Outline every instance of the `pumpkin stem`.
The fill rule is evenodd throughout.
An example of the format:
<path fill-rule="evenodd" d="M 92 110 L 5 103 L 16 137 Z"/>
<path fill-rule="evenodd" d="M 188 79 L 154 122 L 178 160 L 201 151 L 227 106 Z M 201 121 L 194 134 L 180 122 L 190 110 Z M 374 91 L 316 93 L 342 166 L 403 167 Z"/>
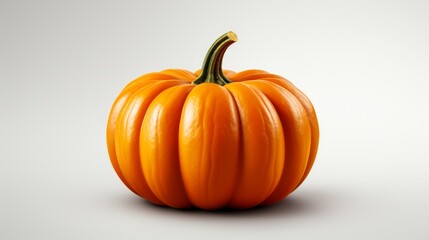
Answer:
<path fill-rule="evenodd" d="M 207 83 L 209 82 L 218 84 L 222 86 L 232 82 L 232 81 L 227 78 L 223 75 L 222 68 L 222 62 L 224 54 L 227 48 L 232 44 L 238 40 L 236 34 L 230 31 L 230 32 L 224 34 L 215 41 L 208 51 L 204 61 L 200 75 L 191 83 L 196 84 Z"/>

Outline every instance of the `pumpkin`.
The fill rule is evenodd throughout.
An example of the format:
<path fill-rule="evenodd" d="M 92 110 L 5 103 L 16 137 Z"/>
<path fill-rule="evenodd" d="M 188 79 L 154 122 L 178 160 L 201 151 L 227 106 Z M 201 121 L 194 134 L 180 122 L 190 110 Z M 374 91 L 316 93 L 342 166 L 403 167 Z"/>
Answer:
<path fill-rule="evenodd" d="M 319 128 L 315 111 L 310 101 L 301 91 L 285 78 L 260 70 L 248 70 L 236 73 L 232 71 L 222 70 L 222 60 L 226 49 L 238 39 L 233 32 L 228 32 L 217 39 L 207 53 L 202 69 L 194 73 L 180 69 L 172 69 L 146 74 L 129 83 L 121 92 L 112 106 L 107 125 L 107 144 L 110 159 L 114 169 L 121 180 L 134 193 L 155 204 L 169 206 L 175 208 L 188 208 L 195 207 L 208 210 L 227 208 L 245 209 L 260 205 L 273 204 L 285 198 L 301 184 L 310 172 L 316 156 L 319 138 Z"/>

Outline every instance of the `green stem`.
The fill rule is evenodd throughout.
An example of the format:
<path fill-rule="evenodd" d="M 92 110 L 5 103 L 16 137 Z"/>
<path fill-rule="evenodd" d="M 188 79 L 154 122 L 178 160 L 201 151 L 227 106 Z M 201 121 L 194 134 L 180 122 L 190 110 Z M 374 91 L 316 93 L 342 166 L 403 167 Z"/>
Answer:
<path fill-rule="evenodd" d="M 222 86 L 232 82 L 232 81 L 227 78 L 223 75 L 222 68 L 222 62 L 224 54 L 227 48 L 232 44 L 237 41 L 237 36 L 232 32 L 228 32 L 223 35 L 216 40 L 210 48 L 206 56 L 202 67 L 201 74 L 192 82 L 193 84 L 210 83 L 214 83 L 218 84 Z"/>

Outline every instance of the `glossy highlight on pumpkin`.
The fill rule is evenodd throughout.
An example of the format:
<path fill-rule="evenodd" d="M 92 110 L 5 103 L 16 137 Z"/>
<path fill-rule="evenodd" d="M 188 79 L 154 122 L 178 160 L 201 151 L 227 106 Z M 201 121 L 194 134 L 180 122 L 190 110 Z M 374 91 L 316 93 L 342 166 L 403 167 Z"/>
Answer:
<path fill-rule="evenodd" d="M 248 70 L 237 73 L 221 69 L 223 55 L 227 47 L 237 40 L 236 35 L 230 32 L 221 36 L 213 45 L 207 55 L 202 69 L 195 72 L 179 69 L 169 69 L 159 72 L 146 74 L 129 83 L 121 92 L 112 106 L 107 125 L 107 146 L 112 166 L 123 183 L 136 194 L 157 205 L 164 205 L 176 208 L 188 208 L 195 207 L 208 210 L 227 208 L 245 209 L 260 205 L 272 204 L 283 199 L 291 193 L 302 183 L 309 173 L 316 157 L 319 138 L 319 129 L 315 111 L 309 99 L 297 88 L 283 77 L 260 70 Z"/>

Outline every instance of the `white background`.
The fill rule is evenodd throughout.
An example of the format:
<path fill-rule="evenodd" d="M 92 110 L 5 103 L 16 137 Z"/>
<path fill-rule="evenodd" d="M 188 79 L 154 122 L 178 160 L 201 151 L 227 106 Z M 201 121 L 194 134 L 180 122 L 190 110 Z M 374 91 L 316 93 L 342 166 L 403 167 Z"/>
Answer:
<path fill-rule="evenodd" d="M 357 239 L 429 239 L 428 221 L 429 183 L 428 127 L 429 55 L 429 4 L 425 1 L 197 1 L 14 1 L 1 0 L 0 5 L 0 195 L 0 239 L 221 239 Z M 287 199 L 271 207 L 235 212 L 220 212 L 184 211 L 155 207 L 133 195 L 119 180 L 110 165 L 105 144 L 105 128 L 109 109 L 116 96 L 126 83 L 145 73 L 171 68 L 195 70 L 200 67 L 207 49 L 216 38 L 229 30 L 235 31 L 240 39 L 225 54 L 224 68 L 239 71 L 252 68 L 262 69 L 287 77 L 310 97 L 319 115 L 321 136 L 319 152 L 314 168 L 306 182 Z"/>

